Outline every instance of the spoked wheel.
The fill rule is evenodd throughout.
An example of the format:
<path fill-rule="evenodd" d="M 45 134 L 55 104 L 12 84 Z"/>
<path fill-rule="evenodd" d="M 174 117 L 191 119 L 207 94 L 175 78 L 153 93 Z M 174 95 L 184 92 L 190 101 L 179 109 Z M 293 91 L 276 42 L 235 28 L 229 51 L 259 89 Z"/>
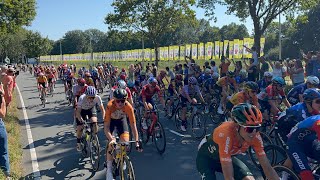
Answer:
<path fill-rule="evenodd" d="M 88 157 L 88 151 L 89 153 L 88 149 L 87 142 L 85 139 L 85 137 L 82 137 L 80 143 L 81 141 L 81 145 L 82 149 L 81 153 L 84 158 L 87 157 Z"/>
<path fill-rule="evenodd" d="M 131 161 L 128 156 L 125 156 L 123 160 L 122 169 L 120 166 L 119 169 L 120 180 L 135 180 L 135 175 L 133 166 Z"/>
<path fill-rule="evenodd" d="M 290 169 L 284 166 L 280 165 L 277 165 L 272 168 L 276 171 L 276 172 L 280 178 L 280 179 L 295 180 L 299 180 L 300 178 Z"/>
<path fill-rule="evenodd" d="M 222 119 L 218 118 L 217 113 L 217 111 L 219 104 L 215 103 L 217 102 L 212 102 L 211 104 L 210 102 L 209 109 L 209 118 L 210 118 L 212 123 L 215 124 L 217 124 L 221 122 L 221 120 Z"/>
<path fill-rule="evenodd" d="M 199 113 L 196 113 L 193 117 L 191 126 L 192 128 L 192 133 L 193 137 L 199 140 L 200 140 L 205 136 L 206 132 L 206 121 L 203 115 Z"/>
<path fill-rule="evenodd" d="M 140 118 L 139 127 L 140 125 L 139 129 L 140 133 L 139 134 L 144 145 L 145 144 L 149 141 L 149 136 L 148 129 L 143 129 L 142 122 L 142 118 Z M 147 127 L 150 127 L 150 119 L 146 119 L 145 122 L 146 120 Z"/>
<path fill-rule="evenodd" d="M 175 115 L 175 125 L 177 129 L 177 130 L 181 131 L 181 127 L 182 119 L 181 121 L 182 111 L 182 107 L 178 107 L 176 110 Z"/>
<path fill-rule="evenodd" d="M 166 139 L 165 132 L 161 123 L 159 121 L 155 124 L 153 132 L 153 140 L 155 144 L 157 151 L 158 149 L 159 154 L 163 154 L 165 152 L 166 146 Z"/>
<path fill-rule="evenodd" d="M 100 159 L 100 145 L 99 140 L 97 135 L 92 135 L 91 141 L 90 146 L 91 144 L 90 156 L 90 160 L 92 167 L 93 171 L 97 171 L 99 169 Z"/>

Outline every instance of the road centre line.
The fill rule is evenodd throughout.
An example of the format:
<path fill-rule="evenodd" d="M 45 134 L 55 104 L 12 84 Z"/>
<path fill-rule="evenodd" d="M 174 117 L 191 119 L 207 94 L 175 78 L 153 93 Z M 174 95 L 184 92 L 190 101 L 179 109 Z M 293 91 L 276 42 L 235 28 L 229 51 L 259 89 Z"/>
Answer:
<path fill-rule="evenodd" d="M 32 132 L 30 126 L 29 121 L 26 110 L 24 102 L 19 88 L 17 84 L 16 88 L 19 95 L 20 100 L 21 104 L 21 108 L 23 113 L 23 117 L 25 122 L 26 129 L 28 142 L 29 143 L 29 147 L 31 159 L 33 172 L 33 179 L 38 180 L 42 179 L 41 178 L 39 167 L 39 165 L 37 159 L 36 151 L 34 147 L 34 141 L 32 136 Z"/>
<path fill-rule="evenodd" d="M 173 130 L 169 129 L 170 132 L 178 136 L 183 137 L 191 137 L 191 135 L 184 135 L 180 133 Z"/>

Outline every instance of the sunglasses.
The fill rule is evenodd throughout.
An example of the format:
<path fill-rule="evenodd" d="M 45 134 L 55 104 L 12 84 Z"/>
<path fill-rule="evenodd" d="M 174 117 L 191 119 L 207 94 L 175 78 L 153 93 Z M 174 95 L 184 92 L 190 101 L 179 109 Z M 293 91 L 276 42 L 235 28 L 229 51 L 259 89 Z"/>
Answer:
<path fill-rule="evenodd" d="M 316 99 L 314 102 L 317 104 L 320 104 L 320 99 Z"/>
<path fill-rule="evenodd" d="M 94 99 L 96 97 L 88 97 L 88 99 Z"/>
<path fill-rule="evenodd" d="M 116 100 L 115 99 L 116 103 L 120 104 L 118 103 L 123 103 L 121 104 L 125 103 L 126 100 Z"/>
<path fill-rule="evenodd" d="M 244 127 L 245 132 L 250 133 L 252 133 L 255 129 L 257 133 L 259 131 L 261 127 Z"/>

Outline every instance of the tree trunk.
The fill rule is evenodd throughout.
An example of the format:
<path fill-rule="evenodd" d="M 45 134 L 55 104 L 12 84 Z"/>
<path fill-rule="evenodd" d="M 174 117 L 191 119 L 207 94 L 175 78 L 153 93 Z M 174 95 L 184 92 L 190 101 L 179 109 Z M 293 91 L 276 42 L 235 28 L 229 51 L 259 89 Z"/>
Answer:
<path fill-rule="evenodd" d="M 159 51 L 158 44 L 155 44 L 155 48 L 154 46 L 155 50 L 155 57 L 156 55 L 155 60 L 155 64 L 158 68 L 159 55 Z"/>
<path fill-rule="evenodd" d="M 260 57 L 260 47 L 261 49 L 260 42 L 261 36 L 262 34 L 260 30 L 255 30 L 254 39 L 254 47 L 256 47 L 256 52 L 257 50 L 258 57 Z"/>

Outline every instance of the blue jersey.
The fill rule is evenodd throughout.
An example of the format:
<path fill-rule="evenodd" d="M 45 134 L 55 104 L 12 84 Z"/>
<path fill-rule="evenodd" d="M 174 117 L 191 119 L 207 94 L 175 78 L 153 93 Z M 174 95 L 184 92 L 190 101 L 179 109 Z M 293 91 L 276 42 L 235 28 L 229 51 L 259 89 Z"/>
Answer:
<path fill-rule="evenodd" d="M 211 75 L 202 74 L 198 79 L 198 83 L 200 84 L 204 83 L 207 79 L 211 78 Z"/>
<path fill-rule="evenodd" d="M 306 83 L 305 83 L 298 85 L 292 88 L 289 92 L 287 96 L 287 98 L 291 105 L 292 103 L 293 105 L 298 103 L 299 102 L 300 102 L 299 98 L 299 94 L 303 94 L 303 93 L 307 88 L 307 87 Z"/>
<path fill-rule="evenodd" d="M 308 110 L 306 105 L 303 101 L 303 103 L 299 103 L 289 108 L 281 114 L 279 118 L 282 118 L 284 115 L 288 121 L 292 121 L 296 123 L 300 122 L 309 117 L 313 115 L 312 114 L 308 112 Z"/>
<path fill-rule="evenodd" d="M 240 76 L 236 76 L 235 79 L 236 83 L 239 84 L 244 83 L 242 82 L 246 82 L 249 80 L 247 78 L 243 78 Z"/>
<path fill-rule="evenodd" d="M 271 82 L 272 81 L 268 82 L 264 79 L 259 80 L 257 83 L 259 88 L 259 92 L 260 91 L 264 90 L 267 86 L 271 84 Z"/>

